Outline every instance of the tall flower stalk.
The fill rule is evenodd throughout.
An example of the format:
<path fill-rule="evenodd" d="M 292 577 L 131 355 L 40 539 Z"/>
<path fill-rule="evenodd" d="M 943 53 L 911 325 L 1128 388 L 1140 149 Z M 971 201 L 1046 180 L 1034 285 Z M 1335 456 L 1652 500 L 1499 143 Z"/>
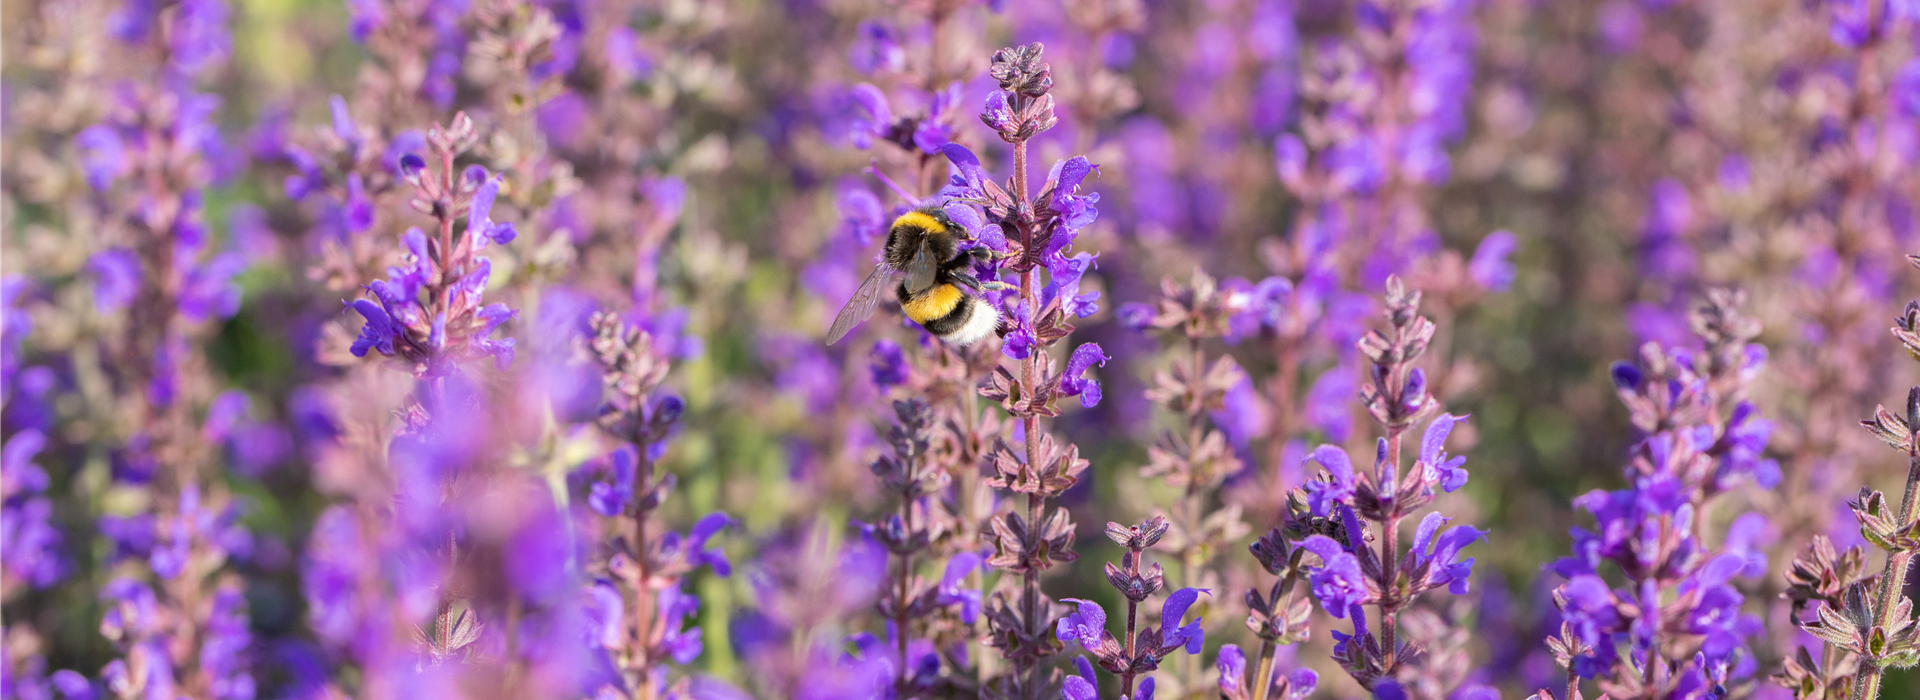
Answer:
<path fill-rule="evenodd" d="M 597 577 L 586 586 L 585 607 L 594 633 L 592 637 L 617 675 L 603 688 L 636 700 L 651 700 L 688 692 L 688 679 L 670 679 L 668 662 L 689 664 L 704 651 L 703 635 L 697 627 L 687 628 L 687 619 L 697 612 L 700 600 L 683 588 L 686 576 L 704 566 L 723 578 L 731 574 L 731 561 L 708 541 L 735 521 L 718 511 L 700 518 L 686 534 L 662 530 L 654 521 L 679 481 L 672 473 L 657 473 L 667 438 L 685 411 L 681 398 L 658 390 L 668 371 L 666 350 L 657 346 L 650 335 L 609 312 L 594 312 L 589 321 L 591 335 L 582 340 L 583 349 L 599 369 L 605 397 L 597 423 L 619 446 L 590 475 L 587 506 L 608 520 L 608 533 L 591 568 Z"/>
<path fill-rule="evenodd" d="M 981 608 L 981 593 L 968 582 L 982 562 L 980 553 L 963 548 L 941 562 L 938 582 L 922 581 L 917 571 L 940 560 L 937 545 L 955 535 L 953 518 L 942 511 L 941 500 L 948 492 L 951 475 L 932 459 L 936 412 L 926 399 L 915 398 L 893 403 L 897 421 L 885 437 L 893 453 L 876 459 L 871 469 L 895 499 L 894 508 L 877 523 L 863 528 L 865 535 L 887 550 L 892 560 L 891 579 L 876 601 L 876 611 L 886 624 L 892 648 L 887 650 L 894 670 L 893 691 L 900 697 L 977 693 L 976 682 L 965 673 L 972 662 L 967 647 Z"/>
<path fill-rule="evenodd" d="M 1459 559 L 1462 548 L 1484 538 L 1485 532 L 1463 524 L 1440 532 L 1451 518 L 1429 511 L 1422 519 L 1414 537 L 1404 548 L 1399 537 L 1402 522 L 1434 501 L 1439 492 L 1453 492 L 1466 483 L 1465 459 L 1447 454 L 1444 442 L 1462 417 L 1441 413 L 1438 401 L 1429 393 L 1424 370 L 1414 366 L 1435 333 L 1434 323 L 1419 314 L 1420 292 L 1406 290 L 1397 277 L 1389 277 L 1384 297 L 1388 331 L 1370 330 L 1358 346 L 1370 364 L 1369 381 L 1360 391 L 1361 402 L 1386 434 L 1377 440 L 1373 470 L 1356 470 L 1343 448 L 1321 445 L 1309 457 L 1327 469 L 1321 477 L 1308 483 L 1295 511 L 1305 511 L 1289 524 L 1301 538 L 1299 546 L 1320 559 L 1307 575 L 1313 594 L 1329 614 L 1352 621 L 1354 633 L 1335 632 L 1335 660 L 1361 685 L 1378 695 L 1442 698 L 1456 689 L 1441 682 L 1447 670 L 1427 665 L 1435 656 L 1412 639 L 1402 637 L 1402 616 L 1414 611 L 1421 594 L 1443 586 L 1455 595 L 1467 594 L 1473 558 Z M 1402 474 L 1403 446 L 1416 422 L 1430 416 L 1415 462 Z M 1368 607 L 1374 610 L 1377 628 L 1368 629 Z"/>
<path fill-rule="evenodd" d="M 1162 479 L 1181 494 L 1166 512 L 1173 526 L 1171 544 L 1180 565 L 1179 580 L 1186 587 L 1212 589 L 1224 585 L 1219 571 L 1211 566 L 1215 553 L 1248 533 L 1237 503 L 1218 507 L 1220 485 L 1245 467 L 1226 435 L 1210 418 L 1227 410 L 1226 395 L 1248 380 L 1233 358 L 1223 355 L 1209 361 L 1205 343 L 1229 334 L 1233 302 L 1241 297 L 1221 288 L 1206 272 L 1196 269 L 1187 283 L 1163 280 L 1161 294 L 1147 323 L 1183 341 L 1185 357 L 1175 359 L 1171 368 L 1157 371 L 1147 398 L 1180 420 L 1179 427 L 1163 435 L 1149 450 L 1149 462 L 1141 471 L 1142 477 Z M 1198 660 L 1184 661 L 1181 668 L 1185 688 L 1201 687 Z"/>
<path fill-rule="evenodd" d="M 1105 530 L 1110 540 L 1126 549 L 1118 566 L 1111 562 L 1105 565 L 1106 580 L 1127 602 L 1124 636 L 1117 638 L 1107 628 L 1107 613 L 1093 601 L 1067 599 L 1077 610 L 1058 622 L 1056 633 L 1062 642 L 1073 642 L 1091 654 L 1105 671 L 1120 676 L 1122 700 L 1151 700 L 1154 696 L 1154 678 L 1144 675 L 1157 670 L 1161 661 L 1182 650 L 1189 656 L 1199 654 L 1204 648 L 1204 630 L 1199 618 L 1183 626 L 1181 622 L 1200 596 L 1210 592 L 1204 589 L 1183 588 L 1170 594 L 1162 606 L 1159 627 L 1143 627 L 1140 620 L 1141 606 L 1164 586 L 1164 572 L 1158 563 L 1143 567 L 1146 552 L 1166 535 L 1170 526 L 1165 516 L 1153 516 L 1132 527 L 1110 522 Z M 1084 656 L 1075 658 L 1079 674 L 1066 676 L 1062 691 L 1063 700 L 1098 700 L 1098 682 Z"/>
<path fill-rule="evenodd" d="M 1752 341 L 1759 333 L 1758 324 L 1738 312 L 1744 296 L 1727 290 L 1714 290 L 1691 318 L 1702 351 L 1645 344 L 1639 364 L 1616 363 L 1611 372 L 1618 394 L 1645 437 L 1635 444 L 1626 471 L 1629 488 L 1617 491 L 1596 490 L 1574 500 L 1597 519 L 1594 530 L 1574 529 L 1574 555 L 1552 565 L 1568 581 L 1553 592 L 1563 619 L 1559 634 L 1548 643 L 1567 672 L 1566 697 L 1579 699 L 1581 679 L 1594 678 L 1611 698 L 1711 697 L 1754 680 L 1745 639 L 1759 630 L 1759 620 L 1743 611 L 1744 596 L 1732 585 L 1735 579 L 1765 573 L 1765 555 L 1747 548 L 1752 540 L 1729 533 L 1719 551 L 1707 545 L 1707 510 L 1722 493 L 1755 485 L 1768 489 L 1779 480 L 1778 466 L 1762 457 L 1772 427 L 1745 398 L 1746 388 L 1764 366 L 1766 350 Z M 1744 514 L 1730 526 L 1734 534 L 1763 522 L 1758 514 Z M 1620 572 L 1622 584 L 1609 584 L 1602 566 L 1610 561 Z"/>
<path fill-rule="evenodd" d="M 1052 78 L 1038 43 L 995 52 L 990 73 L 1000 88 L 989 95 L 981 119 L 1012 147 L 1012 174 L 1004 186 L 988 177 L 974 153 L 954 143 L 941 148 L 955 170 L 942 196 L 984 209 L 985 218 L 963 206 L 956 220 L 993 249 L 1004 248 L 1004 268 L 1018 274 L 1018 284 L 1002 305 L 1005 315 L 1002 353 L 1018 362 L 1017 371 L 998 366 L 979 393 L 1000 403 L 1020 427 L 1023 450 L 998 439 L 989 456 L 995 475 L 988 484 L 1024 496 L 1023 511 L 994 516 L 988 537 L 996 552 L 986 563 L 1021 578 L 1014 601 L 997 591 L 986 611 L 993 643 L 1014 666 L 989 692 L 1006 697 L 1037 698 L 1048 695 L 1058 682 L 1044 661 L 1060 651 L 1059 642 L 1050 636 L 1054 615 L 1050 599 L 1040 590 L 1040 574 L 1057 564 L 1075 561 L 1072 515 L 1047 503 L 1065 492 L 1088 466 L 1075 445 L 1060 443 L 1042 428 L 1041 419 L 1058 415 L 1057 400 L 1078 395 L 1086 407 L 1100 401 L 1100 384 L 1082 375 L 1108 358 L 1097 345 L 1085 344 L 1073 350 L 1064 372 L 1056 372 L 1048 349 L 1072 332 L 1073 305 L 1086 300 L 1078 294 L 1078 279 L 1091 255 L 1067 256 L 1076 234 L 1095 219 L 1097 195 L 1079 193 L 1080 184 L 1095 168 L 1082 156 L 1057 163 L 1036 197 L 1030 193 L 1028 170 L 1029 141 L 1054 125 Z M 1041 271 L 1050 275 L 1043 290 Z"/>
<path fill-rule="evenodd" d="M 1803 648 L 1778 679 L 1801 699 L 1850 697 L 1856 700 L 1874 700 L 1881 697 L 1888 669 L 1920 665 L 1920 625 L 1915 624 L 1912 601 L 1905 592 L 1915 556 L 1920 549 L 1920 449 L 1920 386 L 1910 390 L 1903 415 L 1878 405 L 1874 417 L 1860 422 L 1873 435 L 1908 458 L 1908 470 L 1897 510 L 1885 493 L 1862 487 L 1857 500 L 1848 503 L 1868 544 L 1887 553 L 1884 565 L 1877 577 L 1868 573 L 1862 548 L 1856 546 L 1838 554 L 1825 538 L 1816 538 L 1805 554 L 1795 560 L 1789 575 L 1789 596 L 1795 600 L 1797 614 L 1807 602 L 1820 602 L 1815 620 L 1796 619 L 1800 627 L 1825 642 L 1821 658 L 1816 662 Z M 1920 301 L 1910 301 L 1891 330 L 1909 356 L 1920 359 Z M 1849 679 L 1841 655 L 1850 656 L 1856 669 Z M 1909 256 L 1909 261 L 1920 267 L 1920 256 Z"/>
<path fill-rule="evenodd" d="M 257 689 L 245 651 L 253 642 L 242 580 L 232 570 L 251 553 L 252 536 L 238 524 L 242 506 L 219 477 L 226 460 L 216 380 L 205 347 L 216 326 L 239 310 L 240 291 L 233 278 L 250 264 L 238 250 L 219 250 L 210 229 L 207 201 L 224 173 L 217 163 L 229 153 L 217 123 L 222 99 L 200 91 L 202 81 L 215 76 L 230 54 L 229 9 L 222 1 L 208 0 L 157 7 L 133 3 L 114 9 L 116 23 L 101 46 L 119 63 L 101 82 L 121 96 L 102 105 L 100 120 L 71 139 L 94 209 L 89 236 L 73 240 L 88 256 L 82 279 L 90 280 L 96 323 L 65 364 L 97 420 L 93 426 L 111 447 L 113 499 L 100 498 L 99 532 L 108 543 L 96 598 L 104 609 L 98 628 L 117 656 L 98 672 L 109 693 L 161 697 L 182 693 L 232 700 L 250 699 Z M 42 445 L 39 432 L 15 434 L 7 446 L 11 469 L 27 470 L 7 480 L 10 506 L 35 489 L 33 467 L 25 463 Z M 45 545 L 29 540 L 7 542 L 26 559 Z"/>
<path fill-rule="evenodd" d="M 1272 698 L 1299 700 L 1313 693 L 1318 683 L 1318 675 L 1309 668 L 1296 669 L 1283 678 L 1276 678 L 1276 656 L 1282 646 L 1304 641 L 1311 636 L 1310 624 L 1311 606 L 1307 597 L 1295 589 L 1305 578 L 1304 560 L 1307 550 L 1294 545 L 1281 528 L 1276 527 L 1248 546 L 1250 552 L 1268 574 L 1276 577 L 1264 593 L 1257 587 L 1248 590 L 1244 600 L 1250 612 L 1245 624 L 1262 641 L 1251 675 L 1247 675 L 1247 658 L 1238 645 L 1228 644 L 1221 648 L 1217 659 L 1218 683 L 1222 695 L 1231 700 L 1265 700 Z"/>

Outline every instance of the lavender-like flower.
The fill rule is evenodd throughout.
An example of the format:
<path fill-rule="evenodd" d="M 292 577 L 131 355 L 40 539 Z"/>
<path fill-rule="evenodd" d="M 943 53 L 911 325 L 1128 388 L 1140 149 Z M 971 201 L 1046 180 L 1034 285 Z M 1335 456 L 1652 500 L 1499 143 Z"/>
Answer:
<path fill-rule="evenodd" d="M 1920 660 L 1920 629 L 1913 624 L 1911 599 L 1903 592 L 1914 556 L 1920 549 L 1912 534 L 1920 525 L 1920 439 L 1913 426 L 1920 425 L 1920 386 L 1910 390 L 1903 416 L 1878 405 L 1874 417 L 1860 422 L 1874 437 L 1910 457 L 1904 492 L 1897 510 L 1882 492 L 1862 487 L 1857 499 L 1848 503 L 1866 543 L 1888 554 L 1883 570 L 1876 577 L 1867 568 L 1864 547 L 1850 547 L 1840 553 L 1825 537 L 1814 537 L 1806 552 L 1794 558 L 1787 577 L 1797 625 L 1824 642 L 1819 663 L 1802 647 L 1773 680 L 1793 690 L 1795 698 L 1836 697 L 1851 690 L 1852 697 L 1872 700 L 1881 697 L 1887 669 L 1911 667 Z M 1920 302 L 1910 302 L 1891 330 L 1909 356 L 1920 358 L 1920 335 L 1916 335 L 1916 318 L 1920 318 Z M 1809 620 L 1802 616 L 1807 605 L 1818 602 L 1816 618 Z M 1850 676 L 1841 660 L 1850 658 L 1856 668 Z M 1920 267 L 1920 257 L 1909 256 L 1910 262 Z"/>
<path fill-rule="evenodd" d="M 1355 470 L 1345 452 L 1329 445 L 1317 449 L 1312 456 L 1328 470 L 1296 500 L 1288 527 L 1299 540 L 1297 547 L 1319 559 L 1317 564 L 1290 563 L 1305 570 L 1309 587 L 1326 612 L 1354 623 L 1352 635 L 1336 631 L 1335 660 L 1366 688 L 1384 697 L 1442 697 L 1456 689 L 1436 680 L 1447 671 L 1428 664 L 1434 657 L 1415 636 L 1401 637 L 1403 623 L 1411 625 L 1419 610 L 1412 607 L 1424 592 L 1443 586 L 1455 595 L 1466 594 L 1473 558 L 1460 558 L 1461 550 L 1487 534 L 1466 524 L 1441 531 L 1450 519 L 1434 511 L 1424 515 L 1409 546 L 1403 549 L 1399 539 L 1402 521 L 1432 502 L 1439 493 L 1456 489 L 1467 480 L 1460 463 L 1444 454 L 1444 441 L 1459 417 L 1441 413 L 1438 400 L 1428 392 L 1424 371 L 1412 365 L 1428 348 L 1436 326 L 1418 312 L 1421 293 L 1406 291 L 1397 277 L 1387 279 L 1384 302 L 1389 331 L 1370 331 L 1357 345 L 1371 365 L 1369 381 L 1359 392 L 1363 405 L 1387 434 L 1378 440 L 1373 470 Z M 1401 449 L 1414 425 L 1432 415 L 1421 439 L 1421 450 L 1415 462 L 1402 474 Z M 1378 632 L 1368 629 L 1366 607 L 1378 610 Z M 1268 557 L 1277 557 L 1284 549 L 1270 544 Z"/>
<path fill-rule="evenodd" d="M 1240 505 L 1215 506 L 1221 485 L 1244 467 L 1225 433 L 1213 423 L 1226 409 L 1227 392 L 1247 381 L 1241 368 L 1227 355 L 1209 361 L 1202 344 L 1230 333 L 1233 293 L 1220 288 L 1212 277 L 1197 269 L 1188 283 L 1162 280 L 1162 291 L 1148 324 L 1183 338 L 1187 357 L 1156 373 L 1147 398 L 1183 420 L 1184 431 L 1169 431 L 1149 450 L 1149 463 L 1140 471 L 1144 477 L 1162 479 L 1184 493 L 1166 512 L 1174 526 L 1171 544 L 1180 563 L 1180 581 L 1189 587 L 1221 587 L 1221 575 L 1207 555 L 1244 536 L 1249 528 L 1240 520 Z M 1198 661 L 1182 666 L 1187 686 L 1200 685 Z"/>
<path fill-rule="evenodd" d="M 421 156 L 409 154 L 400 158 L 400 166 L 415 191 L 410 206 L 437 219 L 433 238 L 413 227 L 402 238 L 404 267 L 389 268 L 389 278 L 365 285 L 370 297 L 356 300 L 349 306 L 366 320 L 351 350 L 358 357 L 373 351 L 405 361 L 416 376 L 438 379 L 456 371 L 460 364 L 487 356 L 503 371 L 514 359 L 514 339 L 492 339 L 492 333 L 516 314 L 503 304 L 481 304 L 492 271 L 491 260 L 478 254 L 490 242 L 512 241 L 514 227 L 491 221 L 491 209 L 499 184 L 482 166 L 470 166 L 456 175 L 454 160 L 478 141 L 471 119 L 462 112 L 447 127 L 435 126 L 427 135 L 437 167 L 431 169 Z M 467 214 L 464 232 L 456 238 L 454 230 L 459 211 Z"/>
<path fill-rule="evenodd" d="M 886 436 L 893 453 L 876 459 L 871 470 L 897 499 L 895 510 L 876 524 L 863 526 L 864 534 L 886 549 L 895 562 L 892 580 L 876 601 L 876 611 L 888 621 L 895 663 L 894 691 L 901 695 L 965 692 L 973 683 L 963 679 L 962 669 L 942 673 L 942 658 L 965 659 L 965 640 L 955 640 L 954 630 L 966 634 L 980 614 L 981 592 L 967 588 L 966 580 L 983 561 L 978 553 L 964 549 L 946 559 L 938 583 L 923 582 L 916 574 L 915 559 L 934 558 L 936 541 L 953 528 L 937 503 L 950 487 L 951 475 L 936 464 L 930 453 L 933 444 L 936 412 L 925 399 L 917 398 L 894 403 L 897 422 Z M 926 644 L 931 650 L 915 653 L 916 643 Z"/>
<path fill-rule="evenodd" d="M 99 625 L 115 656 L 98 674 L 113 693 L 163 697 L 184 691 L 229 700 L 254 697 L 248 611 L 240 604 L 244 584 L 229 565 L 250 556 L 252 537 L 236 524 L 242 508 L 218 473 L 225 456 L 203 420 L 221 380 L 209 367 L 205 346 L 241 303 L 235 278 L 249 263 L 238 251 L 222 251 L 207 222 L 209 193 L 226 184 L 231 156 L 219 128 L 221 97 L 200 91 L 218 76 L 230 49 L 228 5 L 217 0 L 193 0 L 165 6 L 90 7 L 76 12 L 75 24 L 98 24 L 111 12 L 110 28 L 87 39 L 97 67 L 64 97 L 81 107 L 57 124 L 36 119 L 34 139 L 71 145 L 59 158 L 75 167 L 68 198 L 9 176 L 9 209 L 16 194 L 34 189 L 65 234 L 43 229 L 22 237 L 64 249 L 75 263 L 64 271 L 34 270 L 34 284 L 10 275 L 5 282 L 6 429 L 1 585 L 9 602 L 56 583 L 74 566 L 89 570 L 73 580 L 113 581 L 97 591 L 62 591 L 65 601 L 97 596 L 106 612 Z M 55 303 L 53 317 L 72 330 L 33 366 L 22 366 L 21 343 L 34 327 L 19 305 L 33 296 Z M 42 469 L 47 456 L 107 455 L 115 467 L 99 471 L 97 490 L 114 490 L 120 499 L 88 498 L 75 468 Z M 10 609 L 7 642 L 37 660 L 40 637 Z M 73 557 L 86 539 L 53 528 L 87 521 L 96 525 L 102 557 Z M 93 694 L 91 682 L 70 669 L 54 674 L 51 688 L 75 697 Z M 50 34 L 64 41 L 80 35 L 63 28 Z M 84 381 L 88 400 L 67 393 Z M 59 301 L 59 296 L 92 302 L 84 306 Z M 33 687 L 8 688 L 31 696 Z"/>
<path fill-rule="evenodd" d="M 1153 697 L 1154 683 L 1151 677 L 1142 678 L 1136 694 L 1135 678 L 1157 670 L 1161 662 L 1180 650 L 1191 656 L 1203 651 L 1205 634 L 1199 617 L 1183 625 L 1187 612 L 1207 589 L 1183 588 L 1170 594 L 1162 605 L 1159 627 L 1144 627 L 1139 619 L 1141 605 L 1162 588 L 1165 576 L 1158 562 L 1143 568 L 1144 553 L 1167 535 L 1170 525 L 1165 517 L 1156 515 L 1132 527 L 1110 522 L 1105 530 L 1110 540 L 1127 549 L 1118 565 L 1110 562 L 1105 565 L 1106 580 L 1128 601 L 1124 636 L 1117 638 L 1108 630 L 1106 612 L 1093 601 L 1064 599 L 1076 605 L 1077 611 L 1057 621 L 1056 638 L 1087 650 L 1101 668 L 1121 678 L 1123 700 L 1145 700 Z M 1064 700 L 1095 700 L 1097 683 L 1083 658 L 1076 658 L 1082 673 L 1067 677 L 1062 691 Z"/>
<path fill-rule="evenodd" d="M 1749 483 L 1770 489 L 1778 480 L 1777 467 L 1756 458 L 1767 437 L 1765 429 L 1745 430 L 1755 410 L 1741 398 L 1764 361 L 1765 351 L 1752 342 L 1759 325 L 1739 314 L 1742 294 L 1715 289 L 1693 317 L 1694 332 L 1706 346 L 1703 352 L 1644 345 L 1641 365 L 1615 364 L 1612 381 L 1645 437 L 1636 444 L 1626 474 L 1631 486 L 1623 491 L 1592 491 L 1574 502 L 1595 516 L 1595 529 L 1573 531 L 1575 555 L 1556 562 L 1552 570 L 1568 579 L 1554 594 L 1563 619 L 1559 634 L 1548 643 L 1568 673 L 1567 696 L 1578 697 L 1581 678 L 1595 678 L 1610 696 L 1717 696 L 1752 673 L 1745 639 L 1758 631 L 1759 621 L 1742 611 L 1743 596 L 1732 583 L 1748 566 L 1743 554 L 1713 551 L 1706 543 L 1701 513 L 1715 495 Z M 1603 578 L 1608 561 L 1617 567 L 1625 583 L 1615 586 Z"/>
<path fill-rule="evenodd" d="M 1022 426 L 1025 445 L 1021 451 L 998 439 L 987 456 L 996 474 L 987 484 L 1026 496 L 1025 514 L 1004 513 L 993 518 L 989 538 L 995 551 L 986 564 L 1020 576 L 1021 587 L 1015 602 L 996 591 L 986 610 L 992 643 L 1014 664 L 1010 673 L 992 683 L 993 694 L 1033 698 L 1052 685 L 1052 674 L 1041 662 L 1061 648 L 1049 631 L 1054 627 L 1052 607 L 1039 587 L 1039 574 L 1059 563 L 1074 562 L 1072 521 L 1069 512 L 1046 504 L 1072 486 L 1088 465 L 1074 445 L 1059 443 L 1040 426 L 1041 418 L 1058 415 L 1057 398 L 1078 394 L 1088 406 L 1100 399 L 1098 386 L 1081 375 L 1106 357 L 1097 346 L 1076 348 L 1065 373 L 1056 373 L 1047 349 L 1073 332 L 1066 304 L 1072 294 L 1057 294 L 1042 305 L 1039 270 L 1047 270 L 1053 279 L 1082 274 L 1085 266 L 1068 253 L 1077 234 L 1094 220 L 1098 195 L 1080 193 L 1080 185 L 1095 169 L 1083 156 L 1058 162 L 1037 196 L 1028 194 L 1028 140 L 1054 125 L 1051 68 L 1041 60 L 1042 46 L 1035 44 L 996 51 L 989 74 L 1000 85 L 988 104 L 1005 103 L 1005 115 L 990 109 L 981 117 L 1013 150 L 1013 175 L 1005 187 L 990 180 L 975 154 L 956 143 L 940 147 L 955 171 L 941 195 L 962 204 L 981 207 L 984 217 L 963 206 L 956 220 L 972 230 L 997 230 L 1007 250 L 1003 269 L 1019 274 L 1018 284 L 1007 303 L 1011 328 L 1006 329 L 1002 353 L 1019 361 L 1019 374 L 1003 366 L 994 369 L 979 394 L 997 402 Z"/>

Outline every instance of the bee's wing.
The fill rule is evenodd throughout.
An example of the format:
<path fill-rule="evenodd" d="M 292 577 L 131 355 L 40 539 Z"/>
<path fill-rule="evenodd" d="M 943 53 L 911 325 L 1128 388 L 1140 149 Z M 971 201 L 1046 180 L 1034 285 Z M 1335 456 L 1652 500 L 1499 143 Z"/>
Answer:
<path fill-rule="evenodd" d="M 868 319 L 873 314 L 880 296 L 892 277 L 893 270 L 883 264 L 876 267 L 840 312 L 830 328 L 826 339 L 829 346 L 835 344 L 856 326 Z"/>
<path fill-rule="evenodd" d="M 909 262 L 904 271 L 907 276 L 906 285 L 907 291 L 911 294 L 918 295 L 933 286 L 936 271 L 938 264 L 933 258 L 929 247 L 922 245 L 913 259 Z"/>

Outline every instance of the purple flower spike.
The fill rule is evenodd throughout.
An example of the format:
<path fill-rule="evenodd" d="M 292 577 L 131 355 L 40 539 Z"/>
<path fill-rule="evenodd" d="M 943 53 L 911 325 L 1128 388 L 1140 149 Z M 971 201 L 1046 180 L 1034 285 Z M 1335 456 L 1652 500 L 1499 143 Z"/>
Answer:
<path fill-rule="evenodd" d="M 1105 633 L 1106 616 L 1104 610 L 1096 603 L 1086 600 L 1066 598 L 1062 602 L 1077 604 L 1077 610 L 1057 622 L 1056 637 L 1063 642 L 1077 642 L 1085 649 L 1090 651 L 1097 650 L 1100 646 Z"/>
<path fill-rule="evenodd" d="M 1065 373 L 1061 376 L 1059 393 L 1063 396 L 1080 396 L 1083 407 L 1092 408 L 1101 401 L 1101 389 L 1098 381 L 1084 376 L 1087 371 L 1096 365 L 1103 366 L 1110 359 L 1096 343 L 1085 343 L 1075 349 L 1068 361 Z"/>
<path fill-rule="evenodd" d="M 1163 608 L 1161 620 L 1162 647 L 1182 645 L 1188 654 L 1200 654 L 1204 644 L 1204 632 L 1200 618 L 1196 617 L 1193 622 L 1183 627 L 1178 626 L 1187 610 L 1202 593 L 1210 594 L 1210 589 L 1184 588 L 1170 595 Z"/>

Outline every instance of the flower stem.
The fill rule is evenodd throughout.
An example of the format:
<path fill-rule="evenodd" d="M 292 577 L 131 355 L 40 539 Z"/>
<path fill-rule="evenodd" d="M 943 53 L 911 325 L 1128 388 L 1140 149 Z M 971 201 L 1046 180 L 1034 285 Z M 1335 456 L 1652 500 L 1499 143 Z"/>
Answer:
<path fill-rule="evenodd" d="M 652 698 L 652 674 L 647 671 L 652 662 L 648 654 L 652 609 L 648 580 L 650 576 L 646 528 L 647 511 L 635 509 L 633 530 L 635 559 L 638 580 L 635 589 L 635 602 L 633 614 L 634 638 L 637 642 L 634 652 L 638 657 L 635 667 L 639 669 L 637 698 Z M 639 470 L 641 484 L 650 484 L 652 476 L 651 462 L 646 457 L 646 451 L 643 446 L 639 451 L 642 466 Z"/>
<path fill-rule="evenodd" d="M 1138 607 L 1138 602 L 1129 597 L 1128 602 L 1126 633 L 1124 641 L 1127 659 L 1133 659 L 1136 651 L 1135 644 Z M 1122 693 L 1124 697 L 1131 697 L 1133 693 L 1135 673 L 1130 666 L 1122 675 L 1123 688 Z M 1133 550 L 1133 556 L 1129 562 L 1129 575 L 1139 577 L 1142 550 Z"/>
<path fill-rule="evenodd" d="M 1183 527 L 1189 535 L 1181 554 L 1183 587 L 1198 587 L 1205 562 L 1204 544 L 1200 539 L 1204 530 L 1202 524 L 1206 493 L 1201 492 L 1201 482 L 1204 477 L 1211 486 L 1214 464 L 1194 464 L 1191 459 L 1194 455 L 1202 453 L 1206 432 L 1203 414 L 1205 389 L 1206 363 L 1199 336 L 1189 336 L 1189 348 L 1192 365 L 1190 379 L 1198 389 L 1191 398 L 1195 403 L 1189 407 L 1187 449 L 1190 467 L 1184 493 L 1179 505 L 1182 511 Z M 1179 663 L 1182 678 L 1188 687 L 1197 687 L 1200 672 L 1198 655 L 1186 655 Z"/>
<path fill-rule="evenodd" d="M 1031 259 L 1033 242 L 1032 211 L 1027 188 L 1027 142 L 1022 140 L 1013 143 L 1013 162 L 1012 191 L 1016 205 L 1015 219 L 1018 223 L 1023 246 L 1023 257 Z M 1023 572 L 1023 593 L 1025 633 L 1032 639 L 1044 638 L 1046 622 L 1038 579 L 1040 574 L 1038 562 L 1032 562 Z M 1026 503 L 1028 514 L 1027 540 L 1023 545 L 1028 557 L 1038 553 L 1045 507 L 1045 495 L 1038 491 L 1027 493 Z M 1037 414 L 1028 411 L 1023 420 L 1025 451 L 1028 472 L 1038 481 L 1040 449 L 1040 422 Z M 1038 307 L 1034 268 L 1027 264 L 1021 271 L 1019 293 L 1023 303 L 1030 309 Z M 1031 391 L 1039 377 L 1042 352 L 1037 348 L 1022 363 L 1022 386 Z M 1031 676 L 1032 688 L 1042 687 L 1041 668 L 1036 656 L 1023 655 L 1024 671 Z"/>
<path fill-rule="evenodd" d="M 1269 692 L 1274 666 L 1274 656 L 1277 652 L 1277 645 L 1273 639 L 1264 639 L 1261 647 L 1257 669 L 1254 676 L 1250 681 L 1253 687 L 1253 700 L 1266 700 Z"/>
<path fill-rule="evenodd" d="M 1388 676 L 1392 675 L 1396 662 L 1396 618 L 1400 603 L 1392 596 L 1398 574 L 1397 533 L 1400 518 L 1397 500 L 1400 494 L 1395 493 L 1396 503 L 1387 519 L 1382 523 L 1383 529 L 1381 540 L 1382 592 L 1383 598 L 1380 605 L 1380 623 L 1383 655 L 1382 672 Z M 1396 467 L 1390 472 L 1382 470 L 1382 475 L 1390 478 L 1397 477 L 1402 450 L 1404 427 L 1389 427 L 1387 463 Z M 1381 488 L 1391 491 L 1399 485 L 1382 483 Z"/>
<path fill-rule="evenodd" d="M 912 559 L 910 553 L 902 553 L 899 565 L 894 623 L 898 656 L 896 686 L 898 697 L 906 697 L 910 677 L 908 655 L 909 598 L 912 574 Z M 906 492 L 920 476 L 910 463 L 906 483 L 910 485 L 901 493 L 900 515 L 907 530 L 911 532 L 911 504 Z M 917 454 L 913 460 L 919 460 Z"/>
<path fill-rule="evenodd" d="M 1890 553 L 1879 582 L 1880 586 L 1873 611 L 1875 616 L 1874 627 L 1882 629 L 1892 629 L 1894 612 L 1904 592 L 1904 585 L 1915 551 L 1909 549 Z M 1915 498 L 1920 491 L 1920 449 L 1909 439 L 1909 468 L 1900 509 L 1899 523 L 1903 526 L 1920 518 L 1920 499 Z M 1878 698 L 1885 671 L 1876 658 L 1863 658 L 1854 683 L 1854 700 L 1874 700 Z"/>

